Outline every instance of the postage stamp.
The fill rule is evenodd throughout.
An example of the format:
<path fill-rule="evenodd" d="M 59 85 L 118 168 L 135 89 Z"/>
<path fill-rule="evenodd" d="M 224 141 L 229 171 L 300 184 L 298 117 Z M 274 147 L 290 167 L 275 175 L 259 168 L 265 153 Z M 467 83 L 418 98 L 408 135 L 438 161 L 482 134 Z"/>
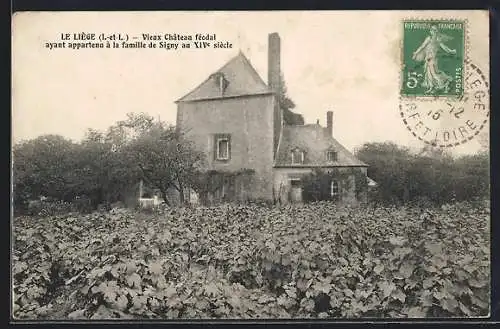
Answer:
<path fill-rule="evenodd" d="M 463 93 L 463 84 L 465 49 L 465 21 L 457 20 L 405 20 L 403 24 L 403 55 L 401 96 L 415 96 L 434 97 L 438 96 L 451 97 L 460 97 Z"/>
<path fill-rule="evenodd" d="M 463 79 L 464 91 L 463 97 L 453 99 L 441 100 L 437 100 L 433 102 L 427 102 L 411 100 L 402 101 L 400 105 L 400 114 L 406 127 L 415 137 L 429 145 L 443 147 L 454 147 L 465 143 L 471 140 L 481 132 L 488 123 L 489 119 L 489 84 L 487 78 L 479 67 L 466 60 L 465 65 L 466 74 Z"/>

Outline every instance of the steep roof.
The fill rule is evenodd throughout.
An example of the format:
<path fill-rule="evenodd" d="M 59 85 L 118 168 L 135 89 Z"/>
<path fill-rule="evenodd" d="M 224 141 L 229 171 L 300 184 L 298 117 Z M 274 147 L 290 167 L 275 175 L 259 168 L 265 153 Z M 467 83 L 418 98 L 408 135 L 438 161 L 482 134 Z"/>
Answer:
<path fill-rule="evenodd" d="M 222 67 L 211 75 L 197 87 L 192 91 L 175 102 L 184 102 L 242 96 L 247 95 L 266 94 L 271 93 L 270 89 L 256 71 L 244 54 L 240 51 L 237 55 L 230 60 Z M 228 83 L 226 88 L 222 94 L 220 88 L 212 78 L 213 75 L 221 72 Z"/>
<path fill-rule="evenodd" d="M 343 167 L 352 166 L 367 167 L 368 165 L 358 159 L 334 138 L 330 136 L 326 128 L 321 127 L 319 124 L 310 124 L 306 125 L 298 125 L 294 126 L 288 125 L 283 126 L 282 134 L 278 149 L 275 167 Z M 292 164 L 291 153 L 296 148 L 304 151 L 305 155 L 303 164 Z M 332 151 L 337 152 L 337 161 L 331 162 L 327 161 L 327 151 Z"/>

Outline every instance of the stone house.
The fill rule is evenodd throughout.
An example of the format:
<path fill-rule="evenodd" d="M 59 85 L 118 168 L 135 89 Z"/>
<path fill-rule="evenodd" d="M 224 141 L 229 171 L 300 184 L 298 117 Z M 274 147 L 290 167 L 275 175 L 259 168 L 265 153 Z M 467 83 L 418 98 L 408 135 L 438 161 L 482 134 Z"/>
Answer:
<path fill-rule="evenodd" d="M 177 107 L 177 127 L 207 155 L 207 170 L 221 175 L 216 186 L 209 194 L 210 199 L 250 200 L 264 200 L 284 202 L 302 201 L 301 178 L 318 168 L 326 171 L 335 168 L 348 172 L 354 167 L 366 176 L 367 165 L 356 158 L 333 137 L 333 112 L 328 111 L 326 128 L 319 124 L 289 125 L 284 123 L 278 95 L 281 83 L 280 52 L 280 36 L 276 33 L 271 33 L 268 40 L 268 80 L 266 84 L 256 71 L 242 51 L 190 92 L 176 101 Z M 364 197 L 355 195 L 354 176 L 346 175 L 343 179 L 352 181 L 348 188 L 343 189 L 344 183 L 333 179 L 330 183 L 332 197 L 344 201 L 355 201 Z"/>

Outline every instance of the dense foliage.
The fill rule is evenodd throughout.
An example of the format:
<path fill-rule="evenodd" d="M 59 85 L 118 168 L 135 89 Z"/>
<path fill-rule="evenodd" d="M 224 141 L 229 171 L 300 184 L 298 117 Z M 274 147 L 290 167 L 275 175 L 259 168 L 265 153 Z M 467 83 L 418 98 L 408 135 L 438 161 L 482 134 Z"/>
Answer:
<path fill-rule="evenodd" d="M 367 192 L 367 182 L 366 175 L 361 168 L 330 168 L 326 170 L 320 169 L 313 170 L 311 174 L 306 175 L 302 178 L 303 194 L 303 200 L 307 202 L 318 201 L 332 200 L 331 189 L 331 184 L 333 180 L 338 182 L 340 194 L 343 194 L 349 191 L 353 191 L 353 196 L 358 200 L 362 201 L 366 199 L 363 194 Z"/>
<path fill-rule="evenodd" d="M 119 201 L 131 206 L 137 202 L 138 182 L 142 179 L 151 190 L 158 190 L 166 204 L 185 203 L 185 191 L 195 190 L 203 202 L 209 199 L 207 195 L 219 189 L 221 176 L 234 182 L 236 173 L 219 172 L 215 175 L 206 169 L 205 156 L 174 127 L 143 113 L 137 114 L 129 113 L 126 120 L 117 122 L 105 131 L 89 130 L 82 141 L 75 142 L 58 135 L 47 135 L 18 143 L 13 148 L 13 181 L 14 211 L 18 214 L 31 214 L 33 209 L 48 208 L 47 213 L 63 213 L 65 209 L 93 209 Z M 368 176 L 378 183 L 377 189 L 368 191 L 368 200 L 390 204 L 402 204 L 415 201 L 426 201 L 439 204 L 458 201 L 470 201 L 489 197 L 489 156 L 487 152 L 454 158 L 441 149 L 425 148 L 416 153 L 392 143 L 367 143 L 356 152 L 357 157 L 368 164 Z M 308 202 L 328 199 L 331 178 L 315 172 L 304 178 L 304 200 Z M 355 172 L 355 192 L 359 199 L 365 200 L 366 181 L 364 175 Z M 286 86 L 282 84 L 281 96 L 285 119 L 294 105 L 286 94 Z M 52 199 L 55 203 L 38 203 L 31 207 L 41 197 Z M 250 179 L 238 177 L 239 184 L 243 186 L 251 184 Z M 332 176 L 344 176 L 338 169 L 329 169 L 339 172 Z M 302 124 L 289 118 L 288 124 Z M 347 183 L 346 177 L 339 177 L 342 184 Z"/>
<path fill-rule="evenodd" d="M 424 201 L 441 204 L 447 202 L 482 199 L 489 198 L 490 192 L 490 167 L 489 154 L 485 151 L 472 155 L 468 155 L 454 158 L 442 149 L 438 149 L 427 146 L 417 152 L 413 152 L 409 149 L 392 143 L 367 143 L 356 152 L 358 158 L 368 164 L 368 176 L 378 183 L 377 193 L 373 196 L 376 201 L 388 203 L 402 203 L 418 201 Z"/>
<path fill-rule="evenodd" d="M 283 74 L 281 74 L 281 81 L 279 93 L 279 103 L 280 107 L 283 112 L 283 120 L 285 124 L 290 125 L 303 125 L 305 121 L 302 115 L 298 113 L 292 111 L 296 106 L 292 99 L 288 95 L 286 84 Z"/>
<path fill-rule="evenodd" d="M 163 199 L 168 203 L 166 189 L 173 188 L 181 192 L 181 200 L 184 186 L 189 184 L 193 173 L 200 167 L 203 159 L 200 153 L 196 151 L 191 143 L 184 139 L 182 134 L 173 127 L 142 113 L 143 114 L 129 114 L 127 120 L 119 121 L 104 132 L 89 130 L 83 140 L 77 143 L 56 135 L 48 135 L 16 144 L 13 149 L 14 207 L 16 212 L 27 212 L 30 202 L 42 196 L 65 202 L 74 202 L 77 197 L 89 199 L 94 210 L 102 203 L 112 203 L 118 201 L 127 202 L 127 198 L 137 199 L 137 182 L 142 178 L 149 186 L 161 190 Z"/>
<path fill-rule="evenodd" d="M 340 208 L 330 203 L 315 203 L 302 206 L 268 207 L 253 205 L 168 209 L 152 214 L 139 213 L 128 210 L 115 210 L 84 215 L 49 216 L 44 218 L 20 217 L 14 219 L 13 281 L 13 314 L 16 319 L 46 318 L 50 319 L 163 318 L 260 318 L 449 317 L 487 316 L 489 312 L 489 218 L 489 206 L 483 205 L 475 208 L 463 203 L 425 210 L 410 207 Z"/>

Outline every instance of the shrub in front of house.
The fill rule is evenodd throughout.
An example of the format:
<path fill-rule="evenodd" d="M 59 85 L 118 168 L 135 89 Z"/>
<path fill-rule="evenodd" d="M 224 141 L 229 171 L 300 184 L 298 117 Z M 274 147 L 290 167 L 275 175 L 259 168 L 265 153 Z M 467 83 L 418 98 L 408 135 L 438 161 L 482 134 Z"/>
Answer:
<path fill-rule="evenodd" d="M 363 194 L 367 192 L 367 180 L 366 176 L 361 169 L 355 168 L 330 168 L 328 169 L 316 169 L 310 174 L 305 176 L 301 179 L 302 185 L 302 197 L 305 202 L 328 201 L 341 201 L 351 194 L 356 200 L 361 201 L 365 199 Z"/>
<path fill-rule="evenodd" d="M 49 216 L 66 214 L 73 211 L 73 205 L 69 202 L 64 201 L 60 200 L 53 200 L 47 199 L 49 200 L 38 200 L 30 201 L 28 207 L 28 214 L 34 216 Z"/>

